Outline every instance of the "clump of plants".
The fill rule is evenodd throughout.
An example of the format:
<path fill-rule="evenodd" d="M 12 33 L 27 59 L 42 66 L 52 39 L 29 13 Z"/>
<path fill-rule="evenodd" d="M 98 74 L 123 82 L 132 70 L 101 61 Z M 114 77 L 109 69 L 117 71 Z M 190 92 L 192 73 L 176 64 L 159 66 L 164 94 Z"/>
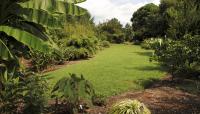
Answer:
<path fill-rule="evenodd" d="M 161 38 L 149 38 L 151 39 L 146 39 L 141 43 L 141 47 L 145 49 L 154 49 L 158 46 L 156 45 L 161 45 L 163 41 Z"/>
<path fill-rule="evenodd" d="M 40 114 L 44 111 L 46 104 L 47 101 L 46 96 L 46 92 L 48 89 L 45 79 L 44 79 L 39 76 L 30 76 L 22 78 L 16 77 L 9 77 L 5 76 L 4 79 L 3 83 L 2 88 L 0 91 L 0 113 L 3 114 L 11 114 L 15 113 L 20 114 Z"/>
<path fill-rule="evenodd" d="M 92 97 L 92 101 L 93 105 L 100 106 L 105 106 L 106 105 L 106 101 L 105 96 L 101 95 L 102 94 L 97 94 L 95 93 Z"/>
<path fill-rule="evenodd" d="M 110 46 L 110 42 L 108 41 L 104 41 L 106 40 L 100 42 L 100 46 L 104 48 L 109 48 Z"/>
<path fill-rule="evenodd" d="M 70 77 L 65 77 L 58 81 L 55 85 L 52 91 L 52 97 L 57 99 L 56 100 L 55 108 L 55 113 L 60 113 L 75 114 L 79 112 L 84 113 L 85 113 L 87 108 L 88 108 L 88 104 L 94 94 L 94 90 L 93 87 L 89 81 L 85 80 L 83 76 L 79 77 L 75 74 L 70 74 Z M 66 108 L 61 108 L 64 106 Z"/>
<path fill-rule="evenodd" d="M 198 35 L 193 36 L 189 35 L 185 35 L 183 39 L 179 40 L 165 40 L 159 47 L 159 45 L 155 48 L 155 52 L 152 58 L 151 59 L 158 61 L 169 68 L 170 73 L 174 76 L 182 74 L 181 75 L 195 76 L 199 76 L 200 74 L 200 63 L 200 56 L 199 58 L 200 49 L 199 51 L 200 46 L 200 42 L 199 40 L 200 36 Z"/>
<path fill-rule="evenodd" d="M 141 103 L 137 100 L 126 100 L 119 102 L 114 105 L 110 110 L 108 114 L 151 114 L 150 110 L 142 103 Z"/>
<path fill-rule="evenodd" d="M 68 40 L 66 44 L 63 45 L 63 50 L 64 58 L 68 60 L 72 60 L 83 59 L 91 57 L 95 54 L 98 48 L 98 40 L 94 38 L 90 38 L 85 37 L 81 38 L 72 38 Z"/>
<path fill-rule="evenodd" d="M 61 64 L 65 63 L 64 62 L 64 59 L 61 53 L 60 55 L 59 55 L 55 53 L 45 53 L 37 51 L 30 51 L 31 69 L 30 67 L 30 69 L 34 71 L 37 71 L 38 72 L 48 68 L 50 66 Z"/>

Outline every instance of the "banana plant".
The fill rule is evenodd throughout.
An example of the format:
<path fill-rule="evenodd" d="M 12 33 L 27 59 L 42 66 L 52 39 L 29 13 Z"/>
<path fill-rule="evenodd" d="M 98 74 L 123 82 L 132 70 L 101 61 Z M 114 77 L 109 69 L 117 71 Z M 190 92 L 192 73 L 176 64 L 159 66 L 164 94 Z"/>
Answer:
<path fill-rule="evenodd" d="M 19 46 L 22 50 L 24 46 L 29 49 L 32 49 L 48 53 L 56 49 L 58 50 L 57 47 L 48 36 L 46 31 L 51 28 L 56 29 L 60 29 L 62 28 L 67 15 L 74 15 L 76 16 L 85 14 L 86 10 L 76 5 L 78 3 L 84 2 L 86 0 L 1 0 L 0 5 L 0 65 L 6 67 L 6 69 L 11 69 L 8 66 L 14 67 L 19 66 L 17 61 L 17 57 L 16 52 Z M 17 44 L 16 46 L 16 42 L 18 42 Z M 0 74 L 2 74 L 1 70 Z"/>

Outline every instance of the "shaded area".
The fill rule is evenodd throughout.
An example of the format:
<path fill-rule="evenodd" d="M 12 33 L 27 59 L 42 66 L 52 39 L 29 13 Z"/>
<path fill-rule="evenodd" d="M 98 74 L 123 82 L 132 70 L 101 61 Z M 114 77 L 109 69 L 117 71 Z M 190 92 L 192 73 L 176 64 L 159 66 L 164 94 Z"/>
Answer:
<path fill-rule="evenodd" d="M 148 57 L 152 56 L 152 52 L 147 51 L 149 52 L 132 52 L 134 53 L 141 56 L 150 56 Z"/>
<path fill-rule="evenodd" d="M 133 69 L 141 71 L 154 71 L 154 70 L 158 71 L 158 70 L 162 71 L 166 71 L 168 69 L 166 67 L 157 65 L 158 66 L 146 66 L 136 67 L 132 67 L 132 70 Z M 131 69 L 131 68 L 127 68 L 127 69 Z"/>

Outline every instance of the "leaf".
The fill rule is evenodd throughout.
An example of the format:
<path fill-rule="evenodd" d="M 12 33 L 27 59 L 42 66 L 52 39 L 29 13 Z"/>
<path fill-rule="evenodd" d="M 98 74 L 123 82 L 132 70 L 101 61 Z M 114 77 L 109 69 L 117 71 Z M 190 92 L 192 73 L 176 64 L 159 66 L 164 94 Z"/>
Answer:
<path fill-rule="evenodd" d="M 64 19 L 65 19 L 63 15 L 58 15 L 54 14 L 54 15 L 42 10 L 33 9 L 29 9 L 26 8 L 19 10 L 20 11 L 16 14 L 21 17 L 22 17 L 27 21 L 36 23 L 41 25 L 45 27 L 56 28 L 62 28 L 64 25 Z"/>
<path fill-rule="evenodd" d="M 33 49 L 47 53 L 48 52 L 51 50 L 50 45 L 47 41 L 44 41 L 39 38 L 35 36 L 34 35 L 22 30 L 15 28 L 7 26 L 0 26 L 0 31 L 5 32 L 8 36 L 12 36 L 14 38 L 18 41 L 24 44 L 30 48 L 34 48 Z"/>
<path fill-rule="evenodd" d="M 29 0 L 29 1 L 21 3 L 17 3 L 23 8 L 32 9 L 42 10 L 48 12 L 50 14 L 60 14 L 71 15 L 75 15 L 77 16 L 85 14 L 88 11 L 86 10 L 85 9 L 75 5 L 76 4 L 72 3 L 73 0 L 69 0 L 67 1 L 72 1 L 69 3 L 68 3 L 64 0 L 56 0 L 58 1 L 54 0 Z M 79 0 L 77 1 L 81 1 L 83 0 Z"/>
<path fill-rule="evenodd" d="M 74 3 L 75 4 L 85 2 L 87 0 L 59 0 L 57 1 L 62 1 L 70 3 Z"/>
<path fill-rule="evenodd" d="M 14 59 L 14 58 L 12 54 L 8 48 L 0 38 L 0 58 L 3 60 L 9 60 Z"/>

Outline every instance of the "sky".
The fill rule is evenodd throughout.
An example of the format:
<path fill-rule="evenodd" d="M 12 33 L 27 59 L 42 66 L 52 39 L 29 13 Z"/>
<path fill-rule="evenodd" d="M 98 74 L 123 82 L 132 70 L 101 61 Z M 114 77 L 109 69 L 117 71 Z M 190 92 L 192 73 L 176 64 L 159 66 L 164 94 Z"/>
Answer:
<path fill-rule="evenodd" d="M 148 3 L 153 3 L 157 5 L 158 5 L 160 0 L 88 0 L 85 2 L 78 5 L 80 6 L 87 9 L 91 14 L 94 18 L 95 23 L 98 24 L 99 22 L 103 22 L 109 19 L 116 18 L 124 25 L 127 23 L 130 23 L 130 20 L 132 16 L 133 12 L 134 12 L 139 8 L 143 6 Z"/>

